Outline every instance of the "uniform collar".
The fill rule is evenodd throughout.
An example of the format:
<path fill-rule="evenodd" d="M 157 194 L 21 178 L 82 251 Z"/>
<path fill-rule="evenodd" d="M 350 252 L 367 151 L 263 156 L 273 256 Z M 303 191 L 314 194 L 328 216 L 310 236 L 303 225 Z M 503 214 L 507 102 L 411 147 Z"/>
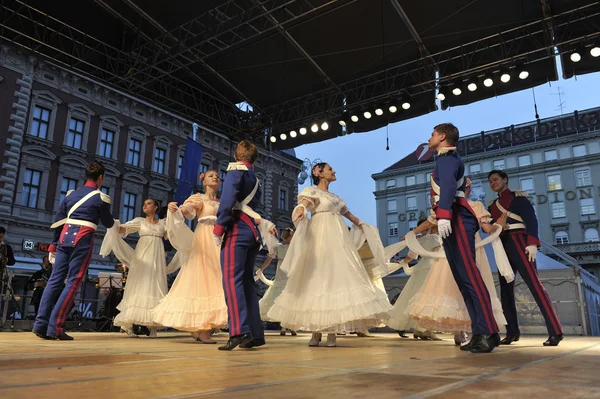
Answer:
<path fill-rule="evenodd" d="M 87 181 L 84 186 L 87 187 L 93 188 L 94 189 L 98 189 L 98 187 L 96 183 L 91 181 Z"/>
<path fill-rule="evenodd" d="M 250 169 L 251 168 L 253 168 L 253 164 L 250 163 L 245 161 L 239 161 L 242 163 L 247 167 Z"/>
<path fill-rule="evenodd" d="M 508 198 L 512 196 L 512 191 L 508 188 L 505 189 L 505 190 L 501 192 L 498 196 L 501 200 L 502 199 Z"/>
<path fill-rule="evenodd" d="M 437 154 L 440 155 L 444 155 L 450 152 L 456 151 L 456 147 L 454 146 L 450 147 L 443 147 L 439 149 L 438 148 Z"/>

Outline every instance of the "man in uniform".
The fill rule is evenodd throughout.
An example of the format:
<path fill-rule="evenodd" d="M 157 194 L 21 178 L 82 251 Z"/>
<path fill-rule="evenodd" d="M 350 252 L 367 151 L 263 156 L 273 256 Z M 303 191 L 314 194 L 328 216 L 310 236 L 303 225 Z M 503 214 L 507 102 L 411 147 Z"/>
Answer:
<path fill-rule="evenodd" d="M 257 225 L 262 219 L 253 209 L 259 202 L 262 195 L 259 182 L 252 167 L 257 158 L 258 151 L 255 145 L 244 139 L 237 146 L 235 153 L 235 162 L 230 163 L 223 184 L 223 188 L 217 215 L 217 221 L 213 231 L 217 245 L 221 245 L 221 263 L 223 275 L 223 285 L 228 311 L 229 341 L 218 350 L 231 350 L 238 346 L 245 349 L 265 345 L 263 325 L 260 316 L 258 292 L 254 278 L 255 259 L 261 243 L 261 238 Z"/>
<path fill-rule="evenodd" d="M 110 197 L 99 190 L 103 183 L 105 172 L 104 166 L 97 162 L 91 162 L 86 169 L 85 174 L 87 180 L 84 186 L 67 195 L 60 205 L 55 222 L 51 227 L 54 231 L 54 239 L 49 249 L 50 261 L 54 266 L 52 273 L 43 294 L 36 319 L 34 324 L 33 331 L 38 337 L 45 339 L 72 340 L 73 338 L 65 333 L 63 328 L 68 312 L 71 308 L 76 294 L 88 269 L 94 246 L 94 236 L 99 222 L 109 229 L 114 223 L 110 208 Z M 64 288 L 61 287 L 67 278 Z"/>
<path fill-rule="evenodd" d="M 473 336 L 469 343 L 461 347 L 462 350 L 469 350 L 473 353 L 485 353 L 490 352 L 501 343 L 493 313 L 489 294 L 475 261 L 475 235 L 479 228 L 477 219 L 465 196 L 466 180 L 464 176 L 464 165 L 455 147 L 459 137 L 459 130 L 449 122 L 436 126 L 429 140 L 429 148 L 438 153 L 431 181 L 431 195 L 435 202 L 434 209 L 438 226 L 438 231 L 443 240 L 443 246 L 449 264 L 470 316 Z"/>
<path fill-rule="evenodd" d="M 490 203 L 489 210 L 494 220 L 499 220 L 505 213 L 507 216 L 506 223 L 503 227 L 501 238 L 504 248 L 515 274 L 518 271 L 530 290 L 545 320 L 549 335 L 549 339 L 542 344 L 545 346 L 557 346 L 563 338 L 562 328 L 547 292 L 538 277 L 536 262 L 537 251 L 540 244 L 538 236 L 538 224 L 534 209 L 527 197 L 527 192 L 521 191 L 513 191 L 508 188 L 508 176 L 503 170 L 493 170 L 487 175 L 492 190 L 498 194 L 498 199 Z M 508 345 L 519 340 L 520 336 L 514 292 L 514 281 L 509 283 L 500 275 L 501 296 L 502 308 L 507 321 L 507 335 L 500 343 L 504 345 Z"/>

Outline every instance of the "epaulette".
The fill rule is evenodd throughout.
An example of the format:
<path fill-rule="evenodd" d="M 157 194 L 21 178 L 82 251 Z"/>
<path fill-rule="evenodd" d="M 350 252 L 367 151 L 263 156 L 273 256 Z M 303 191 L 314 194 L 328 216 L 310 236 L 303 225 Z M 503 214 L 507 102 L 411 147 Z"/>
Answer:
<path fill-rule="evenodd" d="M 488 208 L 490 205 L 491 207 L 493 203 L 494 204 L 496 200 L 490 200 L 488 204 Z"/>
<path fill-rule="evenodd" d="M 529 193 L 527 191 L 521 190 L 517 190 L 513 191 L 514 195 L 520 197 L 529 197 Z"/>
<path fill-rule="evenodd" d="M 443 147 L 437 151 L 437 154 L 438 156 L 445 155 L 451 152 L 455 152 L 456 151 L 456 147 Z"/>
<path fill-rule="evenodd" d="M 240 162 L 232 162 L 228 164 L 227 171 L 235 170 L 242 171 L 247 171 L 248 169 L 248 168 L 244 163 Z"/>
<path fill-rule="evenodd" d="M 111 204 L 111 200 L 110 196 L 106 194 L 101 192 L 100 194 L 101 198 L 102 201 L 106 203 Z"/>
<path fill-rule="evenodd" d="M 76 190 L 70 189 L 72 190 L 68 190 L 65 195 L 65 196 L 69 196 L 71 193 L 75 191 Z"/>

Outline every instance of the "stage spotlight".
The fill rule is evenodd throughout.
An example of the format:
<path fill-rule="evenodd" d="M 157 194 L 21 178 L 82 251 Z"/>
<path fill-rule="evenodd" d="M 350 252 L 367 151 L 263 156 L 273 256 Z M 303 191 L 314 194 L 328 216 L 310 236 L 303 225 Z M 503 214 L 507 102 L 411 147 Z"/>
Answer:
<path fill-rule="evenodd" d="M 278 140 L 276 138 L 275 136 L 271 136 L 270 139 L 271 142 L 274 143 Z"/>
<path fill-rule="evenodd" d="M 311 126 L 311 131 L 314 133 L 318 132 L 319 128 L 317 124 L 316 123 Z"/>
<path fill-rule="evenodd" d="M 506 69 L 505 68 L 502 72 L 500 79 L 503 83 L 507 83 L 510 81 L 511 77 L 509 71 Z"/>
<path fill-rule="evenodd" d="M 284 141 L 288 138 L 287 137 L 285 133 L 283 133 L 280 135 L 280 139 Z"/>
<path fill-rule="evenodd" d="M 442 87 L 441 86 L 438 90 L 437 98 L 439 101 L 443 101 L 446 100 L 446 92 L 447 92 L 446 88 Z"/>
<path fill-rule="evenodd" d="M 388 109 L 390 113 L 396 113 L 398 110 L 397 106 L 393 103 L 390 104 Z"/>
<path fill-rule="evenodd" d="M 405 93 L 406 94 L 403 94 L 401 99 L 402 107 L 405 111 L 406 110 L 410 109 L 411 105 L 411 103 L 409 95 Z"/>
<path fill-rule="evenodd" d="M 524 65 L 525 64 L 518 64 L 516 67 L 517 72 L 519 77 L 519 79 L 524 80 L 525 78 L 526 80 L 529 75 L 529 73 L 526 69 Z"/>
<path fill-rule="evenodd" d="M 571 61 L 576 63 L 580 61 L 581 59 L 581 55 L 579 51 L 577 50 L 575 50 L 571 53 L 570 58 Z"/>
<path fill-rule="evenodd" d="M 477 84 L 473 82 L 472 82 L 470 83 L 469 83 L 467 87 L 469 91 L 473 92 L 473 91 L 477 90 Z"/>
<path fill-rule="evenodd" d="M 299 131 L 301 135 L 305 135 L 307 133 L 307 129 L 304 127 L 303 127 L 299 129 Z"/>
<path fill-rule="evenodd" d="M 348 122 L 348 112 L 346 111 L 344 111 L 338 121 L 339 125 L 342 126 L 346 126 Z"/>
<path fill-rule="evenodd" d="M 328 130 L 329 126 L 327 122 L 323 122 L 321 125 L 321 129 L 325 131 Z"/>
<path fill-rule="evenodd" d="M 297 136 L 297 132 L 293 130 L 290 133 L 290 137 L 292 138 L 296 138 Z"/>
<path fill-rule="evenodd" d="M 590 55 L 595 58 L 599 57 L 600 55 L 600 47 L 596 46 L 595 46 L 590 49 Z"/>
<path fill-rule="evenodd" d="M 484 86 L 489 87 L 491 87 L 494 83 L 492 78 L 490 77 L 486 77 L 484 80 Z"/>
<path fill-rule="evenodd" d="M 458 96 L 462 94 L 462 90 L 458 87 L 455 87 L 452 91 L 452 93 L 456 96 Z"/>
<path fill-rule="evenodd" d="M 359 117 L 358 114 L 360 113 L 356 112 L 352 112 L 350 117 L 351 121 L 355 123 L 359 121 Z"/>
<path fill-rule="evenodd" d="M 366 119 L 370 119 L 372 116 L 372 115 L 369 111 L 365 111 L 363 114 Z"/>
<path fill-rule="evenodd" d="M 383 110 L 381 106 L 377 106 L 375 110 L 375 114 L 378 116 L 384 115 L 383 114 Z"/>

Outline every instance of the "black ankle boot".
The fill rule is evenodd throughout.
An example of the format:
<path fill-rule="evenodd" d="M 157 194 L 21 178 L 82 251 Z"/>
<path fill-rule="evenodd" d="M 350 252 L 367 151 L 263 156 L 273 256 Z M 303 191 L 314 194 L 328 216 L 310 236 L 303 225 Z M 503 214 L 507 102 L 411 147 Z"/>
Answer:
<path fill-rule="evenodd" d="M 248 333 L 244 334 L 230 337 L 228 341 L 225 345 L 218 348 L 220 350 L 228 351 L 232 350 L 238 346 L 242 344 L 246 344 L 250 343 L 253 339 L 251 333 Z"/>
<path fill-rule="evenodd" d="M 509 345 L 513 342 L 518 342 L 520 338 L 520 336 L 518 335 L 513 335 L 507 334 L 507 336 L 503 339 L 500 341 L 501 345 Z"/>
<path fill-rule="evenodd" d="M 558 334 L 556 335 L 550 335 L 548 339 L 548 340 L 543 343 L 544 346 L 558 346 L 560 341 L 562 341 L 563 337 L 563 334 Z"/>

